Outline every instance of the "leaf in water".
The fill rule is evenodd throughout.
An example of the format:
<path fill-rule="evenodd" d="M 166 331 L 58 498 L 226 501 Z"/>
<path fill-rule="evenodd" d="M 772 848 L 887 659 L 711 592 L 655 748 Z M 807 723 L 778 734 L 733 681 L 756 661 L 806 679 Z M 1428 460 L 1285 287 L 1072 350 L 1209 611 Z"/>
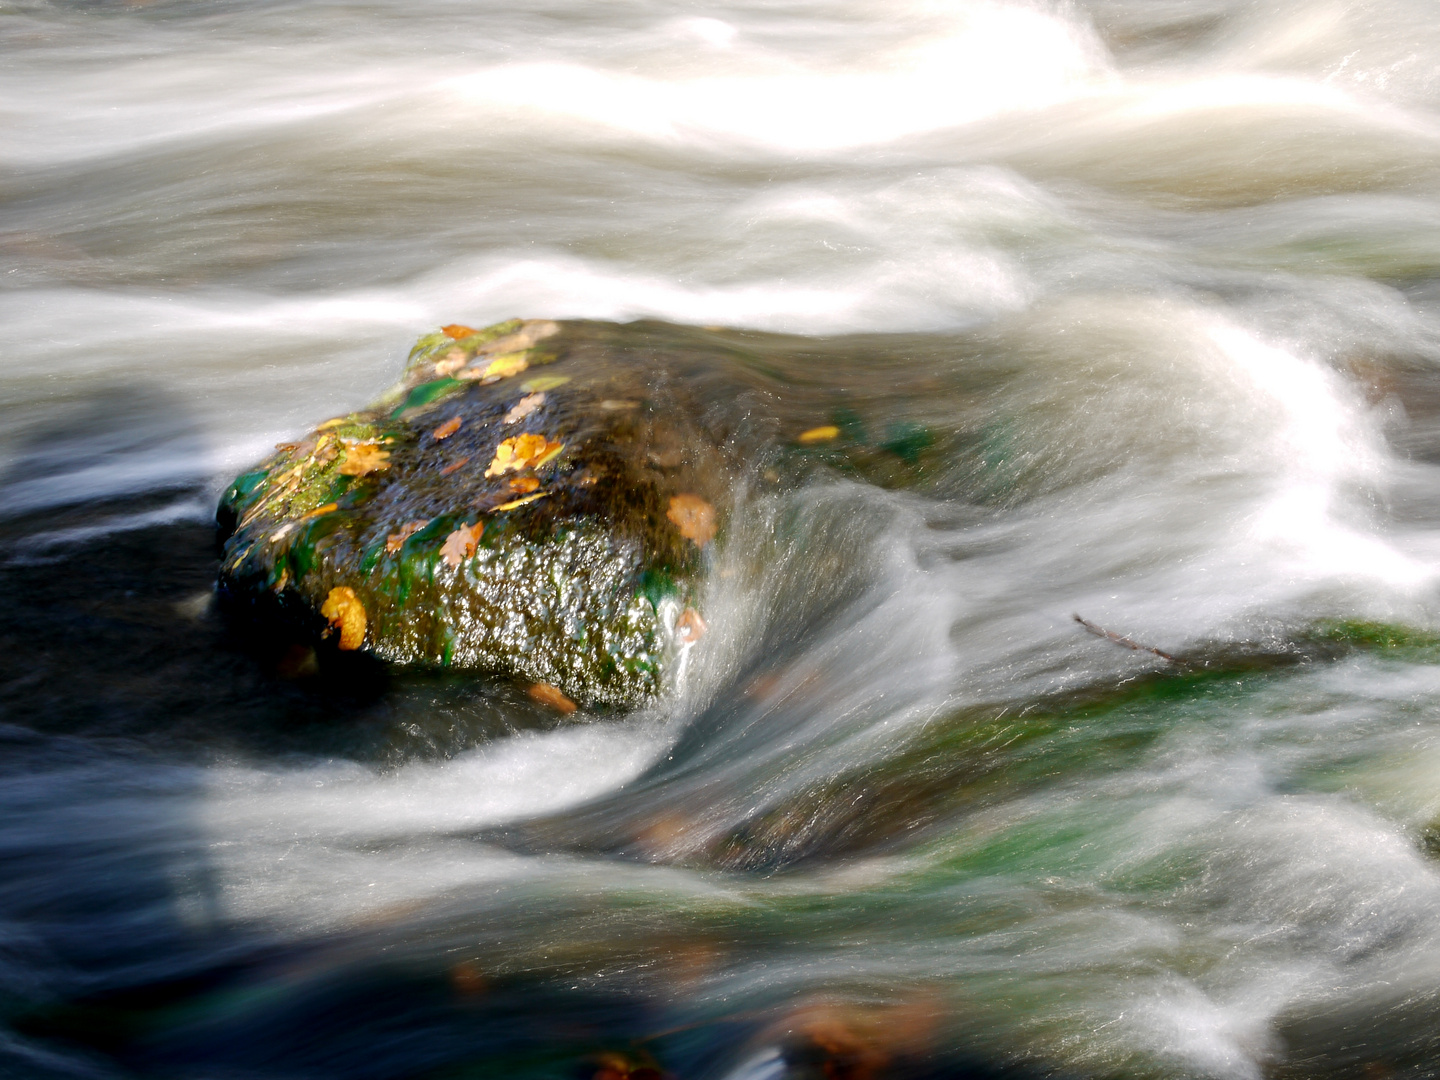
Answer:
<path fill-rule="evenodd" d="M 448 476 L 461 468 L 470 461 L 470 456 L 465 456 L 455 461 L 441 469 L 439 473 L 440 476 Z"/>
<path fill-rule="evenodd" d="M 473 335 L 477 333 L 476 329 L 460 324 L 452 324 L 441 327 L 442 332 L 454 340 L 459 340 Z"/>
<path fill-rule="evenodd" d="M 599 408 L 606 411 L 623 411 L 635 408 L 639 406 L 639 401 L 624 399 L 606 399 L 599 402 Z"/>
<path fill-rule="evenodd" d="M 833 425 L 825 425 L 818 427 L 812 428 L 800 434 L 796 440 L 802 444 L 835 439 L 840 435 L 840 427 Z"/>
<path fill-rule="evenodd" d="M 460 428 L 462 424 L 462 418 L 457 415 L 448 420 L 435 429 L 432 433 L 433 440 L 444 440 L 457 432 Z"/>
<path fill-rule="evenodd" d="M 434 372 L 437 377 L 449 376 L 463 367 L 468 363 L 469 357 L 463 349 L 453 348 L 433 364 Z"/>
<path fill-rule="evenodd" d="M 347 651 L 358 649 L 363 644 L 366 628 L 366 615 L 363 605 L 353 590 L 345 586 L 339 586 L 330 590 L 320 612 L 322 616 L 329 621 L 332 627 L 339 630 L 339 649 Z"/>
<path fill-rule="evenodd" d="M 545 392 L 531 393 L 522 399 L 508 411 L 502 421 L 506 424 L 517 422 L 534 412 L 546 399 Z"/>
<path fill-rule="evenodd" d="M 493 512 L 497 512 L 511 510 L 535 501 L 544 497 L 550 493 L 546 492 L 538 492 L 504 503 L 493 508 Z"/>
<path fill-rule="evenodd" d="M 686 608 L 677 621 L 675 625 L 676 636 L 682 644 L 689 645 L 701 639 L 708 631 L 708 626 L 705 621 L 694 608 Z"/>
<path fill-rule="evenodd" d="M 702 547 L 714 537 L 716 530 L 714 507 L 697 495 L 687 493 L 671 497 L 667 516 L 685 538 Z"/>
<path fill-rule="evenodd" d="M 382 449 L 377 442 L 361 442 L 344 440 L 345 458 L 338 467 L 337 471 L 343 475 L 356 476 L 364 476 L 374 472 L 389 469 L 389 451 Z"/>
<path fill-rule="evenodd" d="M 464 561 L 474 556 L 478 546 L 478 542 L 484 531 L 484 522 L 478 522 L 473 525 L 459 527 L 448 535 L 441 549 L 441 556 L 449 566 L 458 567 Z"/>
<path fill-rule="evenodd" d="M 494 458 L 484 475 L 488 478 L 541 465 L 555 456 L 562 450 L 564 444 L 549 440 L 546 436 L 537 434 L 523 434 L 505 439 L 497 447 Z"/>
<path fill-rule="evenodd" d="M 422 529 L 428 524 L 430 519 L 419 519 L 407 523 L 398 530 L 388 535 L 385 544 L 385 550 L 392 554 L 398 552 L 408 538 L 415 533 Z"/>
<path fill-rule="evenodd" d="M 557 388 L 571 381 L 570 377 L 564 376 L 547 375 L 537 377 L 527 380 L 521 384 L 521 389 L 528 393 L 541 392 Z"/>
<path fill-rule="evenodd" d="M 335 417 L 322 423 L 315 428 L 316 433 L 321 432 L 344 425 L 348 419 L 347 417 Z"/>
<path fill-rule="evenodd" d="M 338 503 L 332 502 L 317 507 L 301 516 L 298 520 L 306 520 L 324 515 L 334 511 L 338 509 Z"/>
<path fill-rule="evenodd" d="M 521 494 L 529 493 L 538 489 L 540 483 L 539 479 L 533 476 L 521 476 L 512 478 L 508 483 L 511 491 Z"/>
<path fill-rule="evenodd" d="M 555 687 L 548 684 L 537 682 L 530 687 L 528 692 L 530 697 L 539 703 L 549 706 L 567 714 L 575 712 L 577 708 L 576 704 Z"/>

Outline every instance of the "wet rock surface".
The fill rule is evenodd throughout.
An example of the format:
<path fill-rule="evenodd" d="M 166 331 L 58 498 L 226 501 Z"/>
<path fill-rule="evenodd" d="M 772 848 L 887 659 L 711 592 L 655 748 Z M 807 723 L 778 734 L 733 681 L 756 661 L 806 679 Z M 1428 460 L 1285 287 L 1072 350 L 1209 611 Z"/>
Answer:
<path fill-rule="evenodd" d="M 662 692 L 668 661 L 694 638 L 699 615 L 691 610 L 708 545 L 721 525 L 737 470 L 728 419 L 696 398 L 684 371 L 644 336 L 609 324 L 517 320 L 480 330 L 454 325 L 417 343 L 400 383 L 370 409 L 330 419 L 234 481 L 217 512 L 224 540 L 219 594 L 229 612 L 329 650 L 359 651 L 390 663 L 470 669 L 542 684 L 586 706 L 634 706 Z"/>

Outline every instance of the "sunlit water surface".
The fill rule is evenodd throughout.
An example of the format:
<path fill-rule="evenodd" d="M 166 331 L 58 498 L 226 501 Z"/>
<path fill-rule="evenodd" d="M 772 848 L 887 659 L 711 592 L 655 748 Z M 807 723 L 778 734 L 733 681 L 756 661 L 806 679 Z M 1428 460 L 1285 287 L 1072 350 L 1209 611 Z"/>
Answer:
<path fill-rule="evenodd" d="M 810 1076 L 1401 1077 L 1440 1074 L 1440 389 L 1440 20 L 1427 0 L 662 3 L 8 2 L 0 6 L 3 639 L 0 643 L 0 1074 L 21 1077 L 621 1077 L 627 1068 L 733 1080 Z M 793 379 L 853 394 L 875 430 L 927 431 L 923 469 L 902 484 L 821 468 L 802 485 L 750 488 L 711 560 L 705 603 L 711 627 L 670 699 L 630 717 L 556 724 L 509 690 L 425 676 L 379 688 L 291 684 L 235 647 L 205 602 L 214 568 L 207 523 L 222 482 L 305 424 L 365 402 L 393 378 L 411 340 L 437 324 L 515 316 L 661 320 L 733 328 L 739 356 L 785 349 Z M 1177 664 L 1088 635 L 1071 614 L 1178 657 Z M 738 331 L 877 336 L 797 344 Z"/>

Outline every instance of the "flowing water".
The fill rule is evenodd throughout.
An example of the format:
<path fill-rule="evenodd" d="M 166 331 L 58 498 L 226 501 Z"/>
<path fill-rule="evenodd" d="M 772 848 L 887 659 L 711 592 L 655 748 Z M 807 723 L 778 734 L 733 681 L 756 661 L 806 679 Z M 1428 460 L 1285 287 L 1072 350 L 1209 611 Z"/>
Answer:
<path fill-rule="evenodd" d="M 43 1078 L 646 1077 L 778 1080 L 783 1076 L 1399 1077 L 1440 1075 L 1440 22 L 1428 0 L 891 0 L 545 3 L 0 2 L 0 326 L 0 709 L 0 1075 Z M 711 557 L 704 603 L 710 626 L 672 696 L 643 713 L 560 723 L 510 689 L 436 675 L 286 678 L 236 642 L 211 609 L 213 503 L 227 479 L 303 426 L 368 400 L 395 377 L 412 339 L 446 321 L 479 325 L 515 315 L 711 325 L 764 399 L 779 443 L 826 418 L 804 403 L 848 401 L 878 447 L 871 471 L 822 464 L 793 485 L 755 478 Z M 1073 614 L 1175 659 L 1087 634 Z"/>

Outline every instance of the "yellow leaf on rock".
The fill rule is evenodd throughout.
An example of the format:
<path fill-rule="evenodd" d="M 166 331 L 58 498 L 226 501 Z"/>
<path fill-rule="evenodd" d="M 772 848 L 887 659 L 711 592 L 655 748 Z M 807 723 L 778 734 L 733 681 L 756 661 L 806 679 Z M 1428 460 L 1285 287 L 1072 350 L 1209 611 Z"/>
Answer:
<path fill-rule="evenodd" d="M 685 538 L 702 547 L 715 536 L 716 526 L 713 506 L 697 495 L 687 493 L 671 497 L 667 516 Z"/>
<path fill-rule="evenodd" d="M 347 417 L 336 417 L 323 422 L 315 428 L 316 432 L 322 432 L 345 424 L 347 421 Z"/>
<path fill-rule="evenodd" d="M 563 449 L 564 444 L 549 440 L 546 436 L 538 434 L 523 434 L 505 439 L 497 447 L 494 458 L 484 474 L 488 478 L 537 466 L 551 459 Z"/>
<path fill-rule="evenodd" d="M 502 421 L 506 424 L 514 423 L 532 413 L 545 402 L 546 396 L 542 391 L 524 397 L 508 411 Z"/>
<path fill-rule="evenodd" d="M 807 430 L 799 435 L 797 441 L 801 443 L 807 443 L 830 440 L 839 436 L 841 430 L 835 425 L 826 425 Z"/>
<path fill-rule="evenodd" d="M 521 384 L 521 389 L 529 393 L 546 391 L 554 389 L 571 381 L 569 376 L 544 375 L 529 379 Z"/>
<path fill-rule="evenodd" d="M 441 327 L 442 332 L 454 340 L 459 340 L 473 335 L 478 332 L 470 327 L 460 324 L 452 324 Z"/>
<path fill-rule="evenodd" d="M 350 587 L 339 586 L 330 590 L 320 612 L 322 616 L 330 622 L 331 626 L 339 630 L 339 649 L 347 651 L 358 649 L 363 644 L 366 628 L 366 614 L 362 603 Z"/>
<path fill-rule="evenodd" d="M 535 501 L 548 495 L 548 492 L 538 492 L 502 504 L 494 507 L 492 512 L 508 511 Z"/>
<path fill-rule="evenodd" d="M 474 556 L 478 546 L 478 542 L 484 531 L 484 522 L 478 522 L 473 525 L 459 527 L 448 535 L 441 549 L 441 556 L 448 565 L 456 568 L 464 561 Z"/>
<path fill-rule="evenodd" d="M 529 696 L 536 701 L 549 706 L 567 714 L 575 712 L 577 708 L 576 704 L 555 687 L 545 683 L 535 683 L 528 689 Z"/>
<path fill-rule="evenodd" d="M 338 467 L 338 472 L 344 475 L 357 476 L 365 476 L 372 472 L 389 469 L 389 451 L 382 449 L 376 442 L 361 442 L 344 440 L 345 459 Z"/>
<path fill-rule="evenodd" d="M 526 370 L 529 366 L 527 354 L 523 352 L 513 352 L 497 356 L 482 370 L 481 379 L 497 379 L 509 377 Z"/>
<path fill-rule="evenodd" d="M 457 432 L 460 428 L 462 424 L 462 418 L 458 415 L 453 417 L 435 429 L 432 433 L 432 438 L 436 440 L 444 440 Z"/>

